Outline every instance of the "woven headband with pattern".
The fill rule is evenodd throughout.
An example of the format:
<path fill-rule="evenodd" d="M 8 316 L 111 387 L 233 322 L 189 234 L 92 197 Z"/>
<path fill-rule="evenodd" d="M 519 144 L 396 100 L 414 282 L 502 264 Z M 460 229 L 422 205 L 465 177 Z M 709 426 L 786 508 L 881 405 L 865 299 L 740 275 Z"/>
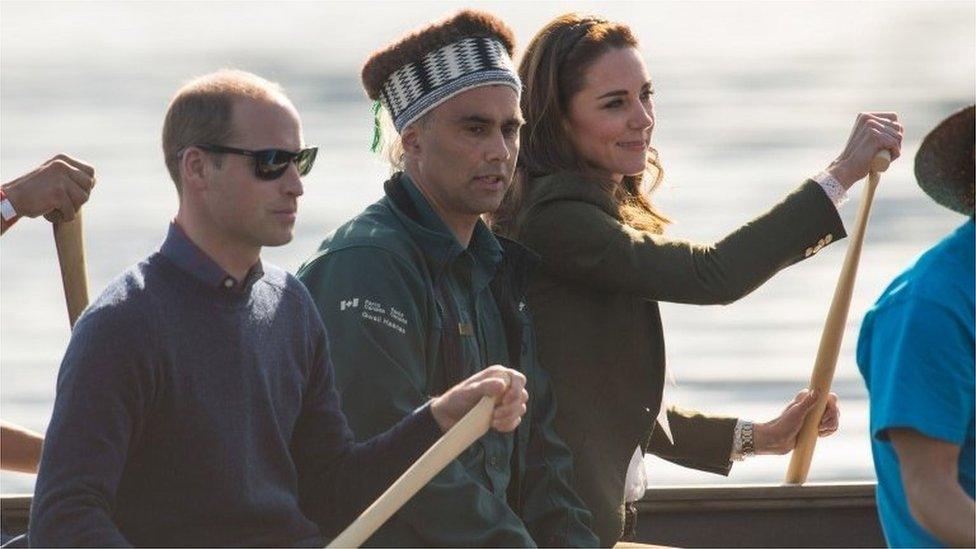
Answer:
<path fill-rule="evenodd" d="M 396 70 L 383 84 L 380 91 L 381 101 L 390 113 L 397 131 L 400 132 L 427 112 L 458 93 L 476 87 L 494 84 L 508 85 L 520 94 L 521 82 L 504 45 L 490 37 L 469 37 L 447 45 L 426 54 L 420 62 L 411 62 Z"/>

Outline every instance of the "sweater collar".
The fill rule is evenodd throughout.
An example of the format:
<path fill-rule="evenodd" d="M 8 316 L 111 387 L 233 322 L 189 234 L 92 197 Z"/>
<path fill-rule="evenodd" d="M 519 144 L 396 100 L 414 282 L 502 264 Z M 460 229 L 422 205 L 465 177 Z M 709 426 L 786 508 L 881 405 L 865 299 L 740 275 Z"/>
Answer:
<path fill-rule="evenodd" d="M 166 238 L 160 249 L 160 253 L 171 261 L 178 267 L 207 287 L 227 292 L 246 293 L 264 273 L 262 264 L 260 260 L 249 270 L 243 281 L 237 281 L 221 267 L 191 240 L 176 222 L 171 222 Z"/>

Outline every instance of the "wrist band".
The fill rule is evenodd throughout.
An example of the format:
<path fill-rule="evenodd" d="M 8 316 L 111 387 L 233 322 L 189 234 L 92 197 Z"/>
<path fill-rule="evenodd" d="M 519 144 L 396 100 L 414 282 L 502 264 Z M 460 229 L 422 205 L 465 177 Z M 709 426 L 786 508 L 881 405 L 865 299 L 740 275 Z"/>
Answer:
<path fill-rule="evenodd" d="M 10 201 L 10 200 L 4 197 L 0 202 L 0 215 L 4 221 L 11 221 L 17 217 L 18 215 Z"/>

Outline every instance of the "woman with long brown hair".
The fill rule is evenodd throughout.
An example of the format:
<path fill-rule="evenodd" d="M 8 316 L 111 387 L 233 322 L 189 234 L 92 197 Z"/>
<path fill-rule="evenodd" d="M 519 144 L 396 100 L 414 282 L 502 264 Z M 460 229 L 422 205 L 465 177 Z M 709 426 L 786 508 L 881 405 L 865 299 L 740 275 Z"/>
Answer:
<path fill-rule="evenodd" d="M 650 140 L 654 124 L 653 89 L 635 37 L 626 25 L 572 13 L 553 20 L 534 37 L 518 68 L 525 89 L 520 102 L 526 123 L 521 132 L 520 172 L 503 206 L 493 219 L 495 228 L 527 244 L 543 258 L 530 289 L 529 304 L 535 321 L 542 364 L 551 374 L 558 401 L 557 431 L 574 451 L 575 487 L 595 516 L 594 528 L 604 545 L 613 545 L 624 533 L 626 502 L 640 496 L 641 455 L 645 450 L 689 467 L 727 475 L 734 460 L 757 453 L 783 454 L 792 450 L 801 423 L 818 398 L 802 390 L 778 418 L 764 424 L 671 408 L 660 414 L 666 362 L 658 301 L 703 304 L 726 304 L 746 295 L 783 268 L 807 257 L 846 235 L 835 205 L 855 182 L 866 176 L 871 159 L 883 148 L 898 156 L 903 130 L 894 113 L 861 113 L 843 153 L 813 180 L 807 180 L 775 206 L 714 244 L 698 244 L 663 235 L 668 219 L 651 203 L 650 194 L 664 175 Z M 836 396 L 830 395 L 820 435 L 832 433 L 837 427 Z"/>

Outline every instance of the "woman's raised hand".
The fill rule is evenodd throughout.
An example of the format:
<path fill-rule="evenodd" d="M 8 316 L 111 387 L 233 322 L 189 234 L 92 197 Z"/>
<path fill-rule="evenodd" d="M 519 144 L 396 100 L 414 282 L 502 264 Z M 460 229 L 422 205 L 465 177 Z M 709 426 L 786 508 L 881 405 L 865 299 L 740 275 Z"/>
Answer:
<path fill-rule="evenodd" d="M 848 189 L 868 174 L 872 160 L 881 150 L 888 150 L 893 160 L 899 157 L 904 131 L 903 126 L 899 123 L 897 112 L 865 112 L 858 115 L 845 148 L 826 170 L 842 185 Z"/>

